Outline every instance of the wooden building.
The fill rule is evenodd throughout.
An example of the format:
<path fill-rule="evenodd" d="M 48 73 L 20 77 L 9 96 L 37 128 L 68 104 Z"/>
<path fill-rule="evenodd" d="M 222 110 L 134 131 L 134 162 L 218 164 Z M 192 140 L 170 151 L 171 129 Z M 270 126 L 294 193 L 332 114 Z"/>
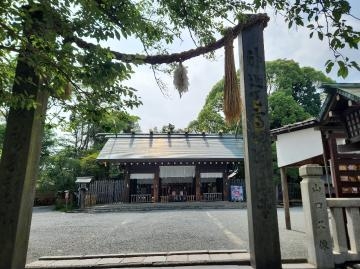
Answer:
<path fill-rule="evenodd" d="M 229 200 L 229 176 L 238 165 L 243 165 L 243 140 L 232 135 L 180 134 L 151 134 L 133 134 L 107 135 L 108 140 L 96 160 L 107 165 L 118 165 L 124 172 L 124 185 L 123 202 L 160 202 Z"/>
<path fill-rule="evenodd" d="M 325 84 L 322 86 L 327 95 L 318 118 L 295 123 L 271 131 L 272 136 L 276 140 L 278 161 L 278 165 L 284 175 L 286 167 L 298 167 L 304 164 L 316 163 L 330 168 L 331 180 L 336 197 L 360 197 L 360 84 L 337 83 L 335 84 Z"/>
<path fill-rule="evenodd" d="M 287 167 L 298 167 L 305 164 L 321 164 L 324 168 L 324 183 L 326 187 L 327 196 L 346 197 L 360 197 L 360 84 L 337 83 L 335 84 L 326 84 L 322 85 L 327 96 L 321 109 L 320 115 L 316 118 L 284 126 L 280 128 L 271 130 L 271 134 L 276 143 L 278 166 L 280 169 L 284 208 L 285 208 L 285 221 L 287 229 L 291 229 L 289 206 L 288 184 L 287 180 L 286 171 Z"/>
<path fill-rule="evenodd" d="M 322 133 L 325 159 L 330 159 L 331 172 L 337 197 L 360 197 L 360 84 L 337 83 L 339 84 L 326 84 L 322 86 L 327 94 L 327 97 L 323 105 L 318 119 L 319 123 L 319 129 Z"/>

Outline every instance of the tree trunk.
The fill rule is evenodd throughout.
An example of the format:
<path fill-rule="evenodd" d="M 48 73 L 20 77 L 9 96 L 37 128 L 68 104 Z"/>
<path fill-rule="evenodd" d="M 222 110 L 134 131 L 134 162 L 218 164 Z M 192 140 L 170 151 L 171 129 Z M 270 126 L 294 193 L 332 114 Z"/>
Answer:
<path fill-rule="evenodd" d="M 39 77 L 34 70 L 34 63 L 32 64 L 26 59 L 32 52 L 28 42 L 19 55 L 15 75 L 15 82 L 12 91 L 13 96 L 20 99 L 24 96 L 31 96 L 38 106 L 30 109 L 15 107 L 10 108 L 5 135 L 0 165 L 0 261 L 0 269 L 8 269 L 23 268 L 25 267 L 31 220 L 36 178 L 37 178 L 45 116 L 48 98 L 48 92 L 40 89 Z M 43 15 L 41 11 L 37 10 L 23 9 L 29 13 L 29 21 L 24 22 L 24 35 L 26 39 L 31 35 L 37 35 L 45 31 L 45 27 L 41 27 L 41 23 Z"/>

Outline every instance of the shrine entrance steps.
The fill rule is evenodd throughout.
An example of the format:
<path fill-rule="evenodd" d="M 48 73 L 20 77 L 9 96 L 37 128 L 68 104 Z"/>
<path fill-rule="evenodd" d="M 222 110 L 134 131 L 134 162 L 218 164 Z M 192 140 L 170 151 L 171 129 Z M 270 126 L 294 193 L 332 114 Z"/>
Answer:
<path fill-rule="evenodd" d="M 205 209 L 203 210 L 212 209 L 237 209 L 246 208 L 246 203 L 244 202 L 213 201 L 211 202 L 182 202 L 160 203 L 123 203 L 113 204 L 97 205 L 83 209 L 77 209 L 72 212 L 76 212 L 98 213 L 109 212 L 122 212 L 141 211 L 164 210 L 182 210 L 187 209 L 192 210 Z"/>

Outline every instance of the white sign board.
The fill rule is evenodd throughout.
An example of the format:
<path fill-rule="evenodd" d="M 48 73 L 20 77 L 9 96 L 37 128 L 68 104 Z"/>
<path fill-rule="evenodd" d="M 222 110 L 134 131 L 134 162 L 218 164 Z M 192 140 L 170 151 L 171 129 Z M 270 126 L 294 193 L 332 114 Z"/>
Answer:
<path fill-rule="evenodd" d="M 323 149 L 322 145 L 321 132 L 312 128 L 309 128 L 300 130 L 287 133 L 280 134 L 277 136 L 276 147 L 278 163 L 278 166 L 281 167 L 293 164 L 310 158 L 318 156 L 323 154 Z"/>

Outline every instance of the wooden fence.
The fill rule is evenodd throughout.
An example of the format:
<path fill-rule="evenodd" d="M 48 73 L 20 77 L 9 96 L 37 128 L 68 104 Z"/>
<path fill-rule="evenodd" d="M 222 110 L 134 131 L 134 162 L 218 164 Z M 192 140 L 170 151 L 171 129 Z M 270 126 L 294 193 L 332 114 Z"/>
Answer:
<path fill-rule="evenodd" d="M 124 185 L 124 181 L 122 180 L 101 180 L 99 181 L 94 181 L 90 184 L 88 192 L 91 196 L 95 196 L 96 198 L 96 204 L 101 204 L 118 203 L 122 202 L 123 197 Z"/>
<path fill-rule="evenodd" d="M 151 195 L 152 194 L 137 194 L 135 195 L 131 195 L 131 203 L 148 203 L 152 202 Z"/>

